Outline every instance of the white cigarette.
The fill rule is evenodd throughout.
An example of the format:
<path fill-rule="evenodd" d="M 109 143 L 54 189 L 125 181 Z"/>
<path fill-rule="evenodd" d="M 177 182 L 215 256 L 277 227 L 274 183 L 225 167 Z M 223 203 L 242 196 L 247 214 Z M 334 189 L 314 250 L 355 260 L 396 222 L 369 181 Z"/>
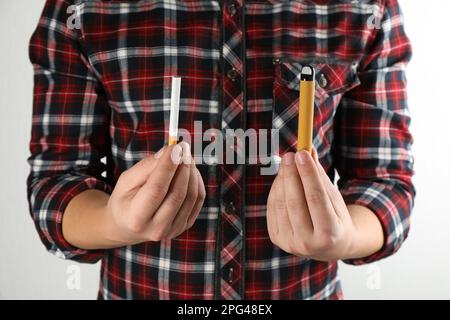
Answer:
<path fill-rule="evenodd" d="M 180 97 L 181 81 L 181 77 L 172 77 L 171 94 L 170 116 L 169 125 L 169 138 L 168 145 L 176 144 L 178 139 L 178 132 L 179 110 Z"/>

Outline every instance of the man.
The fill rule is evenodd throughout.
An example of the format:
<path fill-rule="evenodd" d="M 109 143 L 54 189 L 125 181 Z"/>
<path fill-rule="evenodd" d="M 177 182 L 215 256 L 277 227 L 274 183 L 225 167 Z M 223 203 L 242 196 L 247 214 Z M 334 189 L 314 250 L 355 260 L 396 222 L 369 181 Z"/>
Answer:
<path fill-rule="evenodd" d="M 34 111 L 28 188 L 31 213 L 41 238 L 48 250 L 63 258 L 92 263 L 102 259 L 99 299 L 342 299 L 336 260 L 357 264 L 373 262 L 395 253 L 407 236 L 415 191 L 410 179 L 413 173 L 404 69 L 412 54 L 397 0 L 325 1 L 244 0 L 200 1 L 78 1 L 48 0 L 37 28 L 30 41 L 30 57 L 35 69 Z M 245 163 L 192 161 L 198 154 L 185 143 L 166 147 L 171 76 L 182 77 L 179 126 L 195 137 L 212 128 L 224 133 L 238 129 L 277 130 L 282 161 L 276 175 L 261 174 L 265 164 L 252 162 L 242 142 L 230 146 L 236 156 L 245 156 Z M 299 73 L 305 63 L 315 66 L 317 83 L 312 153 L 295 151 L 298 113 Z M 78 28 L 67 22 L 72 11 L 80 21 Z M 335 170 L 339 174 L 338 187 L 333 184 Z M 193 124 L 201 120 L 201 133 Z"/>

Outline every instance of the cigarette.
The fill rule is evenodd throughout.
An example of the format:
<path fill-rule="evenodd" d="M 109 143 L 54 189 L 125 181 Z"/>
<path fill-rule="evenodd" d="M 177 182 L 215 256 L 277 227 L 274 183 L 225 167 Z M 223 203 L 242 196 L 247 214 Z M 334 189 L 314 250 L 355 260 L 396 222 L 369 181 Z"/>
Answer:
<path fill-rule="evenodd" d="M 309 65 L 303 67 L 301 71 L 300 82 L 299 108 L 298 131 L 297 151 L 304 150 L 311 152 L 312 148 L 313 123 L 314 113 L 315 82 L 315 71 L 313 67 Z"/>
<path fill-rule="evenodd" d="M 178 139 L 178 132 L 179 110 L 180 97 L 181 81 L 181 77 L 172 77 L 171 94 L 170 116 L 169 125 L 169 135 L 168 144 L 169 146 L 177 143 Z"/>

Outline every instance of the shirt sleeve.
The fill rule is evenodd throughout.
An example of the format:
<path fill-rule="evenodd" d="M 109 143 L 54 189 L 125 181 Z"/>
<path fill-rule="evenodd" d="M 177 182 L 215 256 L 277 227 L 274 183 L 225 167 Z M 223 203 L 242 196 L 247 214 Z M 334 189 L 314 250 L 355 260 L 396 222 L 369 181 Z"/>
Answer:
<path fill-rule="evenodd" d="M 372 31 L 372 35 L 368 43 L 368 52 L 360 62 L 358 69 L 358 74 L 361 84 L 345 94 L 339 106 L 336 117 L 336 142 L 334 148 L 334 156 L 335 166 L 339 175 L 338 186 L 346 203 L 362 205 L 370 209 L 375 213 L 382 225 L 384 233 L 384 244 L 381 250 L 365 258 L 344 260 L 345 263 L 358 265 L 379 260 L 396 252 L 407 237 L 410 225 L 410 215 L 413 205 L 415 190 L 411 180 L 413 173 L 413 157 L 411 152 L 412 138 L 409 130 L 410 118 L 407 105 L 405 67 L 411 57 L 411 45 L 404 31 L 403 18 L 397 0 L 387 0 L 383 2 L 381 23 Z"/>
<path fill-rule="evenodd" d="M 77 31 L 67 25 L 68 13 L 68 2 L 63 0 L 47 0 L 37 27 L 31 38 L 29 46 L 29 54 L 34 70 L 34 86 L 33 109 L 29 164 L 30 168 L 27 185 L 29 208 L 40 238 L 48 251 L 62 258 L 91 263 L 98 261 L 105 253 L 101 250 L 83 250 L 72 246 L 64 239 L 62 231 L 62 220 L 66 205 L 78 194 L 89 189 L 96 189 L 111 193 L 111 187 L 101 175 L 106 167 L 100 160 L 106 155 L 108 136 L 108 106 L 104 93 L 80 48 Z"/>

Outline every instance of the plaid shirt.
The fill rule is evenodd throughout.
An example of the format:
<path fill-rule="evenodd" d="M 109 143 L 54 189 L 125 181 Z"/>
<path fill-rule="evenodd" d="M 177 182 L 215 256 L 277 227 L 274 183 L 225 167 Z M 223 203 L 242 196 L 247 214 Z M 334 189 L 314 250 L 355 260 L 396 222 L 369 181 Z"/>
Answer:
<path fill-rule="evenodd" d="M 407 236 L 415 191 L 411 181 L 413 172 L 404 69 L 411 56 L 410 43 L 404 32 L 403 21 L 397 0 L 324 1 L 254 0 L 151 0 L 129 1 L 47 0 L 42 16 L 30 42 L 30 55 L 35 74 L 33 120 L 29 162 L 31 170 L 28 180 L 30 211 L 41 239 L 48 250 L 62 258 L 92 263 L 102 259 L 99 298 L 117 299 L 342 299 L 336 262 L 319 262 L 288 254 L 271 243 L 266 226 L 266 201 L 275 175 L 261 175 L 262 163 L 248 164 L 198 164 L 208 194 L 195 226 L 173 240 L 145 243 L 108 250 L 81 250 L 70 245 L 62 235 L 61 222 L 65 208 L 73 197 L 88 189 L 98 189 L 110 193 L 120 174 L 149 153 L 159 150 L 167 140 L 169 116 L 171 76 L 182 76 L 180 126 L 196 136 L 209 129 L 279 129 L 280 153 L 295 149 L 296 142 L 300 68 L 305 63 L 315 65 L 317 83 L 313 142 L 322 164 L 332 179 L 339 175 L 337 183 L 347 204 L 359 204 L 369 208 L 377 215 L 384 229 L 385 243 L 380 251 L 366 258 L 344 261 L 353 264 L 368 263 L 389 256 L 398 249 Z M 82 28 L 73 28 L 67 23 L 73 11 L 78 12 Z M 194 121 L 202 121 L 202 132 L 195 132 Z"/>

